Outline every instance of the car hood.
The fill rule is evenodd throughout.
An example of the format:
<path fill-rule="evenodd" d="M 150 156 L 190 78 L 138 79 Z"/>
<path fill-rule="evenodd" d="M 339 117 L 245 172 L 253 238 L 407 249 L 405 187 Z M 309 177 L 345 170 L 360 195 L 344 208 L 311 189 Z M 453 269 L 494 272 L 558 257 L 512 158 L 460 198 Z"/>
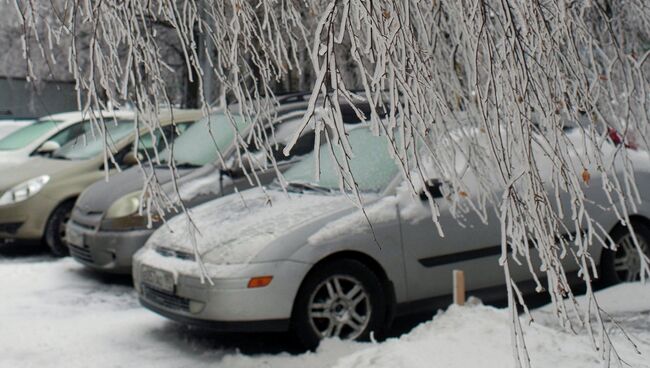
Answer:
<path fill-rule="evenodd" d="M 177 216 L 155 232 L 146 243 L 148 248 L 161 247 L 186 253 L 193 253 L 192 238 L 196 239 L 196 244 L 204 262 L 211 264 L 240 264 L 250 262 L 264 247 L 293 229 L 334 212 L 352 207 L 351 202 L 345 196 L 334 194 L 318 194 L 314 192 L 300 193 L 285 193 L 280 190 L 266 190 L 256 188 L 221 198 L 201 205 L 190 210 L 190 218 L 196 226 L 196 231 L 191 227 L 186 216 Z"/>
<path fill-rule="evenodd" d="M 86 160 L 63 160 L 40 157 L 31 157 L 20 165 L 20 170 L 12 167 L 0 169 L 0 192 L 9 189 L 23 182 L 42 175 L 48 175 L 53 178 L 60 176 L 68 176 L 75 170 L 83 167 L 90 161 Z"/>
<path fill-rule="evenodd" d="M 151 166 L 141 168 L 139 167 L 133 167 L 111 176 L 108 181 L 104 180 L 97 181 L 85 190 L 80 196 L 77 201 L 76 206 L 86 212 L 105 212 L 117 200 L 130 193 L 142 190 L 144 183 L 144 175 L 148 177 L 155 173 L 158 182 L 168 194 L 173 193 L 173 186 L 171 184 L 173 176 L 168 167 L 157 167 L 153 168 L 153 174 Z M 190 176 L 200 175 L 204 168 L 195 168 L 191 169 L 176 169 L 177 180 L 183 181 Z M 143 175 L 142 169 L 147 172 Z"/>

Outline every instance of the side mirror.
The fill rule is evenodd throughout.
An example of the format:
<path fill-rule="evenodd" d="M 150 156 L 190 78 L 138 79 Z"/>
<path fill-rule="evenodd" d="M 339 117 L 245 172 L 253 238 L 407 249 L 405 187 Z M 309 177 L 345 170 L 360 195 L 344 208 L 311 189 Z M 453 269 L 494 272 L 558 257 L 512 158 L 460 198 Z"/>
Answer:
<path fill-rule="evenodd" d="M 57 150 L 61 147 L 60 144 L 54 141 L 45 141 L 36 151 L 36 153 L 44 155 L 52 154 L 53 152 Z"/>
<path fill-rule="evenodd" d="M 420 194 L 420 199 L 424 201 L 428 200 L 426 193 L 427 190 L 431 194 L 432 198 L 442 198 L 443 194 L 441 190 L 442 184 L 441 180 L 436 179 L 432 179 L 425 182 L 425 187 Z"/>
<path fill-rule="evenodd" d="M 123 163 L 128 166 L 132 166 L 137 165 L 140 160 L 141 162 L 143 158 L 141 154 L 133 151 L 130 151 L 125 155 L 123 159 Z"/>
<path fill-rule="evenodd" d="M 244 171 L 250 172 L 255 165 L 252 158 L 246 154 L 241 157 L 241 161 L 238 161 L 232 164 L 230 168 L 221 170 L 222 174 L 225 174 L 233 178 L 237 178 L 243 176 L 244 176 Z"/>

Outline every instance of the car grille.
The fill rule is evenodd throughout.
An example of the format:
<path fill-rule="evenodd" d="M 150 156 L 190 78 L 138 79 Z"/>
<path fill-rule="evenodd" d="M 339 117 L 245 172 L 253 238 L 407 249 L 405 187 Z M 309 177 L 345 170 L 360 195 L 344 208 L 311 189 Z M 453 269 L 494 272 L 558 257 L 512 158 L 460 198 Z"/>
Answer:
<path fill-rule="evenodd" d="M 71 224 L 72 223 L 77 226 L 83 228 L 87 230 L 95 230 L 95 226 L 90 225 L 86 224 L 73 220 L 71 220 Z"/>
<path fill-rule="evenodd" d="M 155 249 L 157 253 L 163 256 L 168 257 L 172 257 L 185 260 L 189 260 L 194 261 L 195 257 L 193 253 L 183 251 L 175 250 L 170 248 L 162 247 L 156 247 Z"/>
<path fill-rule="evenodd" d="M 190 300 L 186 298 L 181 297 L 150 287 L 146 285 L 142 285 L 143 295 L 146 299 L 164 307 L 171 309 L 189 312 L 189 306 Z"/>
<path fill-rule="evenodd" d="M 74 258 L 87 263 L 94 263 L 92 256 L 89 249 L 84 247 L 74 246 L 76 245 L 69 244 L 70 253 Z"/>

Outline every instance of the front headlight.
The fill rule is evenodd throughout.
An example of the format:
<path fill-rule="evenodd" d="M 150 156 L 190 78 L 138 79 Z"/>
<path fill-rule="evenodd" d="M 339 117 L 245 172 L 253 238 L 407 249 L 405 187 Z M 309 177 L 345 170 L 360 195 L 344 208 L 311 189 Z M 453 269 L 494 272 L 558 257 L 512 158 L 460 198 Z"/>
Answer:
<path fill-rule="evenodd" d="M 25 200 L 33 196 L 39 192 L 49 181 L 51 177 L 47 175 L 43 175 L 29 180 L 15 186 L 9 190 L 4 193 L 0 198 L 0 206 L 5 205 L 17 203 Z"/>
<path fill-rule="evenodd" d="M 140 206 L 140 192 L 134 192 L 124 196 L 113 203 L 110 207 L 106 213 L 106 219 L 112 219 L 124 217 L 136 214 L 139 210 Z"/>

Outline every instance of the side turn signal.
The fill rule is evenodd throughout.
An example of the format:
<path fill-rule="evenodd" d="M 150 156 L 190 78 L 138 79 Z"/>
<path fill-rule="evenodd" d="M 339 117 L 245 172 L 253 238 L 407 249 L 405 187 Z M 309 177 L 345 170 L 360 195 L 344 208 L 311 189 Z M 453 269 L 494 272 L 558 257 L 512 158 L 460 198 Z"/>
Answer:
<path fill-rule="evenodd" d="M 258 277 L 254 277 L 249 280 L 248 284 L 248 288 L 257 288 L 264 287 L 270 284 L 273 278 L 273 276 L 262 276 Z"/>

